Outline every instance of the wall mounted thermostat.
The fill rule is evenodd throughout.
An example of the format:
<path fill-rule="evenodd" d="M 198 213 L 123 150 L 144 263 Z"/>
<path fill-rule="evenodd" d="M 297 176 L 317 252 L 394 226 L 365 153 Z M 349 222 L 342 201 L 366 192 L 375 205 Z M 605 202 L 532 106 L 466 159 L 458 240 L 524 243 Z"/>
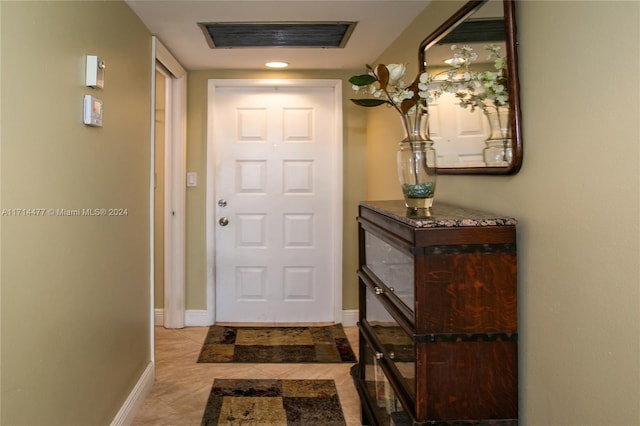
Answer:
<path fill-rule="evenodd" d="M 106 65 L 101 59 L 96 56 L 92 55 L 86 55 L 86 86 L 94 88 L 104 88 L 104 77 Z"/>
<path fill-rule="evenodd" d="M 85 125 L 100 127 L 102 126 L 103 104 L 102 100 L 90 95 L 84 95 L 84 106 L 83 121 Z"/>

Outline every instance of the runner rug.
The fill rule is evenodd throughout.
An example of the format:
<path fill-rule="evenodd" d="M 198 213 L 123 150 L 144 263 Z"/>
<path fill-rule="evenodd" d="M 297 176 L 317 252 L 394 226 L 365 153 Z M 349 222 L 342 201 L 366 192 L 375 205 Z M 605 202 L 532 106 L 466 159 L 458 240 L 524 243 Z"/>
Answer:
<path fill-rule="evenodd" d="M 301 425 L 343 426 L 346 424 L 334 382 L 333 380 L 259 380 L 215 379 L 202 420 L 202 425 L 267 425 L 271 426 L 288 425 Z"/>
<path fill-rule="evenodd" d="M 355 362 L 356 358 L 345 334 L 341 324 L 326 326 L 302 327 L 255 327 L 211 326 L 205 339 L 198 361 L 202 363 L 330 363 Z"/>

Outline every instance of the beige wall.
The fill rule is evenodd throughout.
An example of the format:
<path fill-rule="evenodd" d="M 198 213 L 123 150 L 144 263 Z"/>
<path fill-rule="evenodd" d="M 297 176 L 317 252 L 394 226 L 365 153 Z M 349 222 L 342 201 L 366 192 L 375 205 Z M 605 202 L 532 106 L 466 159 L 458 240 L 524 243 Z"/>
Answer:
<path fill-rule="evenodd" d="M 343 71 L 305 72 L 260 72 L 222 71 L 197 71 L 188 73 L 188 127 L 187 168 L 189 172 L 197 172 L 200 182 L 205 182 L 206 170 L 207 118 L 207 85 L 209 79 L 234 78 L 270 78 L 343 79 L 343 98 L 344 146 L 343 150 L 344 174 L 343 202 L 344 206 L 343 275 L 343 309 L 357 309 L 357 278 L 355 274 L 357 267 L 357 232 L 355 220 L 358 202 L 366 198 L 366 140 L 365 136 L 366 112 L 354 106 L 348 99 L 352 94 L 351 85 L 346 81 L 353 73 Z M 206 309 L 205 200 L 206 186 L 201 184 L 194 188 L 187 188 L 186 277 L 186 309 Z"/>
<path fill-rule="evenodd" d="M 519 218 L 520 397 L 522 425 L 640 425 L 640 331 L 639 166 L 640 68 L 639 40 L 640 3 L 636 1 L 524 1 L 518 3 L 519 51 L 523 118 L 524 162 L 519 174 L 509 177 L 476 176 L 440 176 L 434 205 L 445 201 L 505 213 Z M 395 183 L 393 152 L 401 130 L 385 127 L 397 119 L 381 110 L 371 113 L 368 144 L 370 199 L 401 198 Z M 416 63 L 414 48 L 434 26 L 434 19 L 444 11 L 455 9 L 455 2 L 436 2 L 431 3 L 394 45 L 381 56 L 379 61 Z"/>
<path fill-rule="evenodd" d="M 149 178 L 150 161 L 151 35 L 124 2 L 1 1 L 2 154 L 0 184 L 2 209 L 40 208 L 44 209 L 125 208 L 128 214 L 120 217 L 61 217 L 46 213 L 42 216 L 2 216 L 1 257 L 2 425 L 109 425 L 150 360 L 150 319 Z M 105 89 L 97 92 L 83 86 L 85 54 L 98 54 L 107 64 Z M 92 92 L 104 101 L 104 128 L 90 128 L 82 124 L 82 98 Z"/>

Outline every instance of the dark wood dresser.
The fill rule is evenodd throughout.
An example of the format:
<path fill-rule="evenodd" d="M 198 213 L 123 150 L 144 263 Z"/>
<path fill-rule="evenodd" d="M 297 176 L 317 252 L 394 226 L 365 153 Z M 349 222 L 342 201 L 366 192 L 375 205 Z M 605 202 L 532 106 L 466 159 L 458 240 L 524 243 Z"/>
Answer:
<path fill-rule="evenodd" d="M 362 404 L 363 425 L 466 425 L 479 424 L 516 425 L 518 415 L 516 219 L 439 203 L 435 204 L 427 217 L 409 213 L 401 201 L 362 202 L 359 207 L 359 315 L 360 357 L 352 372 Z"/>

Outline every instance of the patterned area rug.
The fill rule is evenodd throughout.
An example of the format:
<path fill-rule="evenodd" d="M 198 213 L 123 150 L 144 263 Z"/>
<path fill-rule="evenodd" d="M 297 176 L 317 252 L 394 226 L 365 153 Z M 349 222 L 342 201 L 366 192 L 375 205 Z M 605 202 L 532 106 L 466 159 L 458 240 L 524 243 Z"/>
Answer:
<path fill-rule="evenodd" d="M 355 362 L 356 358 L 340 323 L 329 326 L 307 327 L 251 327 L 211 326 L 204 343 L 198 361 L 202 363 L 330 363 Z"/>
<path fill-rule="evenodd" d="M 345 426 L 345 421 L 335 385 L 334 380 L 261 380 L 215 379 L 202 420 L 202 425 L 301 425 Z"/>

